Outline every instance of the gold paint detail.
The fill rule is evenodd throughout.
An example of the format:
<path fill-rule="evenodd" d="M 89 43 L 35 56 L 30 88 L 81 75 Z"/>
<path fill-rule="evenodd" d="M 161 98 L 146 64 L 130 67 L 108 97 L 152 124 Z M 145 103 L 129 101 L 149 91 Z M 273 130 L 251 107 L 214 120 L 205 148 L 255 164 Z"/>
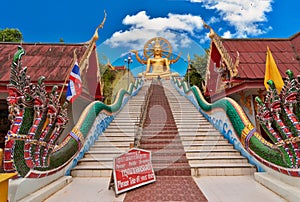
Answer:
<path fill-rule="evenodd" d="M 96 29 L 94 34 L 90 40 L 85 44 L 87 44 L 87 48 L 80 62 L 79 61 L 80 73 L 82 76 L 84 72 L 84 69 L 86 73 L 88 66 L 88 59 L 93 51 L 97 41 L 99 37 L 98 34 L 98 29 L 104 27 L 104 24 L 106 20 L 106 13 L 104 10 L 104 17 L 101 23 Z"/>
<path fill-rule="evenodd" d="M 12 133 L 10 130 L 10 135 L 8 135 L 8 139 L 7 140 L 13 139 L 14 140 L 25 141 L 25 142 L 33 145 L 37 145 L 46 147 L 50 149 L 53 149 L 54 147 L 54 145 L 49 145 L 49 143 L 44 141 L 42 141 L 35 139 L 28 139 L 28 136 L 23 134 L 18 134 Z"/>
<path fill-rule="evenodd" d="M 75 126 L 72 130 L 72 131 L 79 139 L 82 144 L 84 143 L 84 139 L 85 139 L 79 128 L 78 128 Z"/>
<path fill-rule="evenodd" d="M 246 138 L 250 132 L 250 131 L 254 129 L 254 127 L 250 122 L 249 124 L 245 126 L 242 132 L 241 137 L 241 142 L 244 147 L 245 147 L 246 143 L 245 145 Z"/>
<path fill-rule="evenodd" d="M 221 55 L 222 60 L 224 61 L 226 65 L 228 70 L 229 70 L 230 76 L 231 79 L 237 76 L 238 74 L 238 70 L 237 68 L 239 64 L 239 53 L 237 50 L 237 55 L 235 63 L 233 63 L 233 61 L 223 44 L 220 36 L 217 35 L 212 28 L 203 21 L 203 24 L 205 28 L 210 29 L 210 31 L 209 36 L 216 46 L 218 50 Z"/>
<path fill-rule="evenodd" d="M 275 148 L 279 148 L 278 147 L 290 144 L 294 144 L 298 142 L 300 142 L 300 137 L 298 136 L 299 137 L 294 137 L 286 139 L 276 143 L 275 144 L 273 147 Z"/>

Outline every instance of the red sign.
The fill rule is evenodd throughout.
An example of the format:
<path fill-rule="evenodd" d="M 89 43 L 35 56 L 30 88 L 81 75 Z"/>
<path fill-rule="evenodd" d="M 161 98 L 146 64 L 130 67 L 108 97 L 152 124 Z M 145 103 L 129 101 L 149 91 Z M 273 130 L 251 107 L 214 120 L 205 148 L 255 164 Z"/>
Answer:
<path fill-rule="evenodd" d="M 118 157 L 114 158 L 114 168 L 113 172 L 114 176 L 114 180 L 116 195 L 121 193 L 156 181 L 156 180 L 151 160 L 151 153 L 152 152 L 140 149 L 134 148 L 130 150 L 129 149 L 128 153 L 123 154 Z"/>

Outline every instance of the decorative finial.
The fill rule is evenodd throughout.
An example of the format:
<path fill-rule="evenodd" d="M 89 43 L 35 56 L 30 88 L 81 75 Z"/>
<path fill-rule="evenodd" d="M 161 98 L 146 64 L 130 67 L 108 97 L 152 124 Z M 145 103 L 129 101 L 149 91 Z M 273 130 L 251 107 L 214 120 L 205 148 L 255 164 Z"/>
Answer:
<path fill-rule="evenodd" d="M 207 25 L 203 19 L 202 19 L 203 26 L 207 29 L 211 29 L 211 28 L 208 24 Z"/>
<path fill-rule="evenodd" d="M 207 24 L 206 24 L 204 20 L 202 18 L 203 25 L 206 29 L 210 29 L 209 37 L 212 39 L 215 35 L 215 33 L 213 29 Z"/>
<path fill-rule="evenodd" d="M 93 41 L 97 41 L 99 37 L 98 33 L 98 29 L 101 28 L 103 28 L 104 24 L 106 20 L 106 12 L 104 9 L 104 17 L 101 23 L 96 29 L 92 39 Z"/>

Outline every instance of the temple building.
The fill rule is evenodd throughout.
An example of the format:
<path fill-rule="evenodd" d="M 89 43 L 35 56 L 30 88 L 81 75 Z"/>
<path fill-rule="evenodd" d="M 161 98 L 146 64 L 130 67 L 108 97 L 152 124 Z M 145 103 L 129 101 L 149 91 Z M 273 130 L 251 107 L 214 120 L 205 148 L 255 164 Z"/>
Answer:
<path fill-rule="evenodd" d="M 254 119 L 257 111 L 257 105 L 254 98 L 258 95 L 261 99 L 266 94 L 266 90 L 264 83 L 266 64 L 266 57 L 267 47 L 269 47 L 283 80 L 286 76 L 285 72 L 289 69 L 293 71 L 295 75 L 300 75 L 300 32 L 288 38 L 272 38 L 264 39 L 260 38 L 252 39 L 229 39 L 221 38 L 210 26 L 204 25 L 211 30 L 209 35 L 211 39 L 207 68 L 207 73 L 205 81 L 206 85 L 205 93 L 213 102 L 224 97 L 231 97 L 241 105 L 247 114 L 252 123 L 256 123 L 256 127 L 259 128 L 259 123 Z"/>
<path fill-rule="evenodd" d="M 75 61 L 74 54 L 77 58 L 77 61 L 79 65 L 81 78 L 83 82 L 82 86 L 83 86 L 81 95 L 76 100 L 73 104 L 69 106 L 71 111 L 72 107 L 76 106 L 77 115 L 71 114 L 70 125 L 73 123 L 72 118 L 76 123 L 76 119 L 80 114 L 80 113 L 91 101 L 98 100 L 102 100 L 102 96 L 97 52 L 95 43 L 98 37 L 93 36 L 92 39 L 85 43 L 74 44 L 56 43 L 14 43 L 0 42 L 0 107 L 1 111 L 0 116 L 0 148 L 4 148 L 4 138 L 9 128 L 10 124 L 7 118 L 8 116 L 8 108 L 6 99 L 8 95 L 7 85 L 10 80 L 10 67 L 15 53 L 20 45 L 26 52 L 22 59 L 22 66 L 27 68 L 27 73 L 30 77 L 32 82 L 36 83 L 40 76 L 45 76 L 44 82 L 46 86 L 46 89 L 49 93 L 54 85 L 58 85 L 58 91 L 62 93 L 61 97 L 63 103 L 66 97 L 67 86 L 69 79 L 70 72 L 72 69 Z"/>
<path fill-rule="evenodd" d="M 126 70 L 126 66 L 125 65 L 121 66 L 113 66 L 109 61 L 106 65 L 108 68 L 114 71 L 125 70 Z"/>

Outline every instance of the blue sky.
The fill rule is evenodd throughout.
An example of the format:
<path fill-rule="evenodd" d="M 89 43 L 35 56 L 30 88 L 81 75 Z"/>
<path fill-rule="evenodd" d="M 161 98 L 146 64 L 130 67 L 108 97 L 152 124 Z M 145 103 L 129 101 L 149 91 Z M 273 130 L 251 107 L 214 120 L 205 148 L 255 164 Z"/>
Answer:
<path fill-rule="evenodd" d="M 8 1 L 1 2 L 0 23 L 0 29 L 9 28 L 18 28 L 23 34 L 25 42 L 57 43 L 61 37 L 67 43 L 79 43 L 88 41 L 92 36 L 96 27 L 101 23 L 105 9 L 107 14 L 107 19 L 103 29 L 99 30 L 99 39 L 97 43 L 97 49 L 100 56 L 105 55 L 113 65 L 124 65 L 124 58 L 131 49 L 142 50 L 146 41 L 152 37 L 159 36 L 166 38 L 171 43 L 174 55 L 181 53 L 181 62 L 172 68 L 181 74 L 185 72 L 185 62 L 187 54 L 203 54 L 203 49 L 209 47 L 208 30 L 203 28 L 202 19 L 208 24 L 221 36 L 227 38 L 287 38 L 300 31 L 300 0 L 287 0 L 283 1 L 277 0 L 207 0 L 145 0 L 141 1 L 133 0 L 75 0 L 71 1 L 61 0 L 44 1 L 38 0 L 32 0 L 24 1 L 16 0 L 12 3 Z M 133 69 L 137 67 L 135 72 L 142 71 L 145 67 L 139 65 L 134 58 Z"/>

